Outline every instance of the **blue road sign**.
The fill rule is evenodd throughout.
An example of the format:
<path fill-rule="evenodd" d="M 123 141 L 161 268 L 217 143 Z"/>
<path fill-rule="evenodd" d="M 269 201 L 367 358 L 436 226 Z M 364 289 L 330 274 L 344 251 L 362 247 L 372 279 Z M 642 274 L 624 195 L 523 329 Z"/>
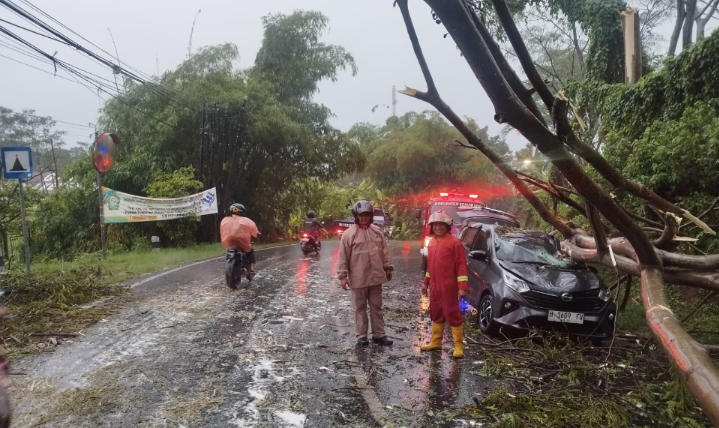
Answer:
<path fill-rule="evenodd" d="M 2 161 L 2 169 L 4 178 L 9 179 L 30 179 L 33 174 L 33 170 L 31 149 L 28 147 L 4 147 L 0 149 Z"/>

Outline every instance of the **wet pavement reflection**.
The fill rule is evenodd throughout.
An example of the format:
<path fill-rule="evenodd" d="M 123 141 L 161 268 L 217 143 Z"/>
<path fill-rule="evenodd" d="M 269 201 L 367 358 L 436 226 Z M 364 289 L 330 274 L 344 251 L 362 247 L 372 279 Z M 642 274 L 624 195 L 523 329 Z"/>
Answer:
<path fill-rule="evenodd" d="M 20 426 L 195 427 L 321 427 L 336 426 L 375 427 L 379 426 L 446 427 L 469 426 L 471 422 L 460 418 L 462 407 L 472 404 L 474 395 L 489 388 L 487 380 L 479 374 L 482 352 L 477 346 L 466 346 L 464 360 L 451 359 L 451 335 L 446 330 L 443 350 L 424 354 L 418 347 L 429 338 L 428 300 L 418 294 L 421 279 L 419 245 L 390 241 L 396 269 L 394 279 L 384 287 L 384 311 L 387 330 L 395 345 L 356 347 L 349 295 L 333 277 L 337 265 L 338 241 L 324 241 L 320 255 L 304 257 L 298 245 L 258 251 L 258 274 L 250 287 L 232 292 L 223 283 L 221 259 L 150 281 L 136 289 L 132 306 L 90 330 L 81 342 L 59 348 L 55 355 L 44 355 L 19 362 L 18 370 L 32 374 L 16 385 Z M 78 396 L 89 402 L 78 409 Z M 63 405 L 70 397 L 77 401 L 73 406 Z M 112 407 L 96 405 L 110 400 Z"/>

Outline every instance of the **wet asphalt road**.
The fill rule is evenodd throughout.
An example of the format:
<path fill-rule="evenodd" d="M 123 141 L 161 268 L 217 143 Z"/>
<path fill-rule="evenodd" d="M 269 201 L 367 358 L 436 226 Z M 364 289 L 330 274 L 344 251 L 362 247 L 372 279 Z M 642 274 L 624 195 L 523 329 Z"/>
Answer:
<path fill-rule="evenodd" d="M 120 312 L 89 329 L 83 338 L 58 346 L 54 352 L 15 362 L 12 370 L 27 374 L 12 378 L 17 427 L 289 427 L 472 426 L 474 422 L 455 418 L 458 409 L 471 403 L 475 393 L 487 390 L 489 381 L 481 376 L 481 349 L 470 345 L 465 348 L 466 359 L 455 360 L 448 356 L 452 346 L 449 331 L 445 332 L 445 348 L 442 352 L 420 353 L 418 346 L 426 341 L 431 327 L 427 312 L 428 301 L 419 297 L 420 259 L 418 246 L 404 247 L 401 242 L 390 241 L 396 269 L 395 278 L 384 288 L 384 310 L 388 333 L 395 345 L 385 348 L 373 344 L 363 349 L 356 346 L 349 296 L 332 277 L 337 261 L 338 241 L 326 241 L 320 257 L 303 257 L 298 245 L 258 251 L 258 275 L 249 288 L 231 292 L 224 284 L 223 260 L 215 259 L 141 279 L 133 289 L 133 295 Z"/>

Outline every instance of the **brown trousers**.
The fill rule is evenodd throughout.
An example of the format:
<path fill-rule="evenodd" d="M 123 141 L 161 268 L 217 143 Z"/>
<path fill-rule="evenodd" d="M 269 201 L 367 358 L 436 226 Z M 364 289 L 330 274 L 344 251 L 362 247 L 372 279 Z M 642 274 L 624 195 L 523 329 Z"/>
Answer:
<path fill-rule="evenodd" d="M 373 338 L 378 339 L 385 336 L 385 325 L 383 317 L 382 304 L 382 285 L 376 285 L 363 288 L 355 288 L 351 289 L 352 306 L 354 311 L 355 319 L 356 337 L 367 337 L 368 325 L 367 307 L 369 301 L 369 307 L 371 320 L 372 334 Z"/>

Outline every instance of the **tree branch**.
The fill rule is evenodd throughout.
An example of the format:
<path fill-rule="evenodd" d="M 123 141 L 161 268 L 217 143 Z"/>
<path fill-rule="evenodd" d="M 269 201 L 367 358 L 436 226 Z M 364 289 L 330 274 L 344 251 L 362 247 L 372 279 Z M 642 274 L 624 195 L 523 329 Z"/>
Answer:
<path fill-rule="evenodd" d="M 661 235 L 658 240 L 655 241 L 654 244 L 657 248 L 668 251 L 673 251 L 676 247 L 676 243 L 674 239 L 679 229 L 679 223 L 674 215 L 670 213 L 667 213 L 662 216 L 665 222 L 665 226 Z"/>
<path fill-rule="evenodd" d="M 614 198 L 618 205 L 623 210 L 634 219 L 642 222 L 648 225 L 660 228 L 662 228 L 663 224 L 659 222 L 652 220 L 648 219 L 637 214 L 627 208 Z M 691 224 L 690 222 L 686 224 Z"/>
<path fill-rule="evenodd" d="M 698 270 L 702 271 L 719 270 L 719 255 L 691 255 L 675 253 L 658 249 L 656 251 L 665 266 L 691 270 Z M 636 258 L 636 252 L 625 238 L 621 237 L 619 238 L 612 238 L 608 242 L 615 254 L 619 254 L 634 259 Z M 585 249 L 595 249 L 596 245 L 593 238 L 587 236 L 577 235 L 573 237 L 572 242 L 578 246 Z"/>
<path fill-rule="evenodd" d="M 663 291 L 664 281 L 662 264 L 653 246 L 639 226 L 618 206 L 601 186 L 589 177 L 556 136 L 549 132 L 519 100 L 507 83 L 482 38 L 473 27 L 471 19 L 464 8 L 464 0 L 425 0 L 430 6 L 446 28 L 495 106 L 495 121 L 512 125 L 541 151 L 584 198 L 598 209 L 603 216 L 626 236 L 637 255 L 638 263 L 620 256 L 636 266 L 640 277 L 643 304 L 650 328 L 692 395 L 713 423 L 719 424 L 719 373 L 708 356 L 706 349 L 700 345 L 683 329 L 667 305 L 667 301 Z M 510 14 L 505 13 L 503 26 L 510 37 L 512 27 L 516 30 Z M 543 101 L 549 106 L 553 103 L 553 97 L 548 103 L 539 86 L 535 85 Z M 500 0 L 492 0 L 495 5 L 506 8 L 506 4 Z M 536 72 L 529 57 L 528 68 Z M 516 33 L 514 38 L 523 43 Z M 509 171 L 520 183 L 525 184 Z M 458 121 L 450 119 L 453 124 Z"/>
<path fill-rule="evenodd" d="M 712 291 L 719 291 L 719 273 L 708 271 L 694 271 L 682 270 L 676 271 L 668 270 L 664 272 L 664 280 L 669 284 L 692 287 Z M 573 260 L 588 263 L 600 264 L 614 269 L 614 265 L 609 255 L 599 257 L 596 249 L 589 249 L 583 248 L 569 241 L 562 241 L 562 248 Z M 641 267 L 637 262 L 626 256 L 615 254 L 614 258 L 617 263 L 617 269 L 625 273 L 636 276 L 641 276 L 645 268 Z"/>
<path fill-rule="evenodd" d="M 632 283 L 632 276 L 630 275 L 625 275 L 626 281 L 625 289 L 623 298 L 619 308 L 620 311 L 624 311 L 628 302 L 630 295 Z"/>
<path fill-rule="evenodd" d="M 592 234 L 594 237 L 598 257 L 603 258 L 609 251 L 607 240 L 599 214 L 595 207 L 585 200 L 586 215 L 590 223 Z"/>
<path fill-rule="evenodd" d="M 475 147 L 497 166 L 500 170 L 512 183 L 519 192 L 540 215 L 542 219 L 560 232 L 566 238 L 571 237 L 574 232 L 569 226 L 554 216 L 546 206 L 526 185 L 514 172 L 512 168 L 477 136 L 441 98 L 434 84 L 433 79 L 419 42 L 408 8 L 408 0 L 396 0 L 400 9 L 416 56 L 428 87 L 433 89 L 425 93 L 411 88 L 407 88 L 399 92 L 424 101 L 435 107 L 441 113 L 457 128 L 467 141 Z M 498 88 L 500 96 L 512 97 L 515 101 L 520 102 L 513 93 L 505 88 Z M 487 51 L 488 56 L 492 62 L 491 54 Z M 481 39 L 479 33 L 475 31 L 476 36 Z M 543 126 L 532 116 L 538 125 Z"/>
<path fill-rule="evenodd" d="M 528 79 L 545 105 L 547 109 L 551 111 L 554 98 L 553 95 L 533 65 L 533 61 L 517 27 L 511 15 L 511 13 L 505 1 L 501 0 L 492 0 L 493 5 L 501 23 L 510 41 Z"/>
<path fill-rule="evenodd" d="M 515 171 L 517 175 L 521 177 L 522 180 L 543 190 L 549 194 L 557 198 L 562 202 L 574 209 L 580 213 L 585 213 L 584 208 L 578 203 L 560 191 L 559 186 L 544 182 L 541 180 L 526 173 L 519 171 Z"/>
<path fill-rule="evenodd" d="M 712 234 L 716 234 L 706 223 L 695 217 L 688 211 L 681 208 L 661 197 L 645 186 L 634 182 L 622 176 L 600 153 L 577 137 L 571 130 L 567 135 L 565 142 L 576 153 L 584 159 L 591 165 L 608 181 L 616 188 L 624 189 L 636 197 L 642 199 L 645 203 L 663 211 L 667 211 L 686 218 L 696 224 L 706 232 Z M 567 122 L 562 129 L 571 129 L 566 116 L 557 119 Z M 567 101 L 559 99 L 557 103 L 567 103 Z"/>
<path fill-rule="evenodd" d="M 708 208 L 700 214 L 697 218 L 701 219 L 714 209 L 717 204 L 718 202 L 719 204 L 719 197 L 718 197 L 714 199 L 714 200 Z M 679 228 L 683 228 L 693 223 L 685 223 Z"/>
<path fill-rule="evenodd" d="M 500 47 L 494 40 L 484 24 L 480 20 L 475 12 L 469 9 L 465 3 L 466 12 L 471 16 L 474 25 L 481 36 L 487 45 L 494 59 L 508 83 L 512 88 L 522 102 L 534 115 L 539 121 L 546 125 L 546 121 L 537 107 L 532 96 L 532 92 L 536 90 L 534 87 L 531 91 L 527 89 L 522 81 L 504 56 Z"/>

